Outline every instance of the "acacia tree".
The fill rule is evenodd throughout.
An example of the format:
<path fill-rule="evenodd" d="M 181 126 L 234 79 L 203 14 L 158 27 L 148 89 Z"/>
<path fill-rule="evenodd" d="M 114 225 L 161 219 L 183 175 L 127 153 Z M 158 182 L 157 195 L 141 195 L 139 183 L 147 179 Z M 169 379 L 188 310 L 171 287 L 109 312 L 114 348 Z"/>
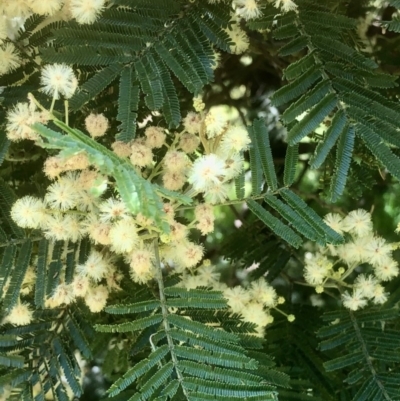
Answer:
<path fill-rule="evenodd" d="M 400 38 L 399 1 L 333 0 L 191 0 L 0 0 L 0 71 L 2 127 L 0 135 L 0 293 L 1 297 L 0 356 L 0 400 L 84 399 L 82 383 L 88 364 L 95 363 L 110 384 L 104 397 L 120 401 L 215 400 L 395 400 L 400 398 L 399 274 L 395 225 L 400 174 L 400 109 L 398 84 Z"/>

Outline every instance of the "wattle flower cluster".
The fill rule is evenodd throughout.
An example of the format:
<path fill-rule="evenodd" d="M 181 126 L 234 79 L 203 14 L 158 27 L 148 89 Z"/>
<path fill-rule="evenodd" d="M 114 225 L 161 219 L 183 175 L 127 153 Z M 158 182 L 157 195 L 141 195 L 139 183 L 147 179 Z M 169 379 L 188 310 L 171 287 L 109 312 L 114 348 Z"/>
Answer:
<path fill-rule="evenodd" d="M 391 280 L 399 274 L 399 268 L 397 263 L 392 257 L 392 252 L 398 245 L 387 243 L 385 239 L 374 234 L 370 213 L 362 209 L 351 211 L 344 219 L 339 214 L 331 213 L 325 217 L 325 222 L 337 232 L 344 235 L 346 242 L 338 246 L 321 247 L 317 253 L 306 253 L 304 276 L 306 282 L 315 287 L 317 293 L 322 293 L 325 288 L 340 288 L 343 305 L 347 308 L 354 311 L 367 306 L 369 302 L 380 305 L 386 302 L 388 294 L 382 284 Z"/>

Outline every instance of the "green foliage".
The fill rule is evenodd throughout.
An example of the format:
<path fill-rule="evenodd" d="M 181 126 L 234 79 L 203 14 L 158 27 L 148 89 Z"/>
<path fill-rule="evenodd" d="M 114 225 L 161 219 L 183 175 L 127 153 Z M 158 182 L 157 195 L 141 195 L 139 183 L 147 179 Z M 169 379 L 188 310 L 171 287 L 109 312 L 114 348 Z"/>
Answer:
<path fill-rule="evenodd" d="M 224 32 L 229 20 L 228 8 L 215 5 L 200 5 L 195 3 L 186 7 L 176 1 L 165 1 L 157 4 L 157 10 L 150 6 L 144 14 L 136 3 L 125 2 L 123 8 L 112 7 L 104 12 L 99 20 L 93 24 L 81 28 L 76 22 L 68 22 L 60 29 L 54 31 L 55 47 L 42 50 L 43 56 L 46 62 L 76 64 L 89 72 L 91 66 L 100 69 L 94 73 L 89 73 L 89 78 L 83 84 L 80 91 L 71 100 L 71 105 L 76 111 L 102 91 L 120 75 L 119 116 L 121 123 L 118 139 L 128 142 L 134 136 L 139 97 L 139 86 L 147 107 L 151 110 L 163 110 L 167 124 L 171 127 L 179 126 L 180 114 L 176 88 L 171 79 L 171 72 L 192 93 L 196 94 L 213 79 L 213 53 L 211 44 L 227 51 L 229 42 L 228 35 Z"/>
<path fill-rule="evenodd" d="M 153 326 L 154 330 L 148 340 L 151 341 L 152 349 L 148 356 L 133 366 L 108 389 L 109 396 L 115 396 L 135 383 L 136 393 L 128 400 L 146 400 L 150 397 L 163 399 L 170 394 L 171 398 L 177 391 L 181 391 L 187 399 L 204 400 L 223 397 L 259 399 L 276 399 L 276 392 L 273 384 L 278 384 L 274 378 L 274 370 L 269 370 L 271 377 L 263 371 L 258 361 L 246 355 L 246 350 L 241 344 L 241 338 L 238 333 L 246 333 L 246 328 L 236 327 L 235 333 L 221 329 L 220 322 L 211 315 L 207 315 L 208 324 L 196 320 L 197 310 L 219 311 L 226 307 L 226 302 L 220 293 L 197 289 L 191 290 L 173 287 L 163 288 L 162 277 L 158 277 L 160 295 L 159 300 L 152 298 L 127 305 L 119 305 L 109 306 L 106 311 L 113 314 L 138 314 L 131 322 L 95 326 L 99 332 L 118 332 L 137 331 Z M 287 385 L 284 376 L 278 385 Z M 178 312 L 170 313 L 171 308 L 176 308 Z"/>
<path fill-rule="evenodd" d="M 318 168 L 323 164 L 345 125 L 348 134 L 343 133 L 337 146 L 334 178 L 331 184 L 329 196 L 332 201 L 336 201 L 343 193 L 349 170 L 355 133 L 363 140 L 374 155 L 394 176 L 398 178 L 397 158 L 392 155 L 386 141 L 393 144 L 387 137 L 387 133 L 378 129 L 378 124 L 385 124 L 389 130 L 399 129 L 400 125 L 398 104 L 387 100 L 369 87 L 392 87 L 396 85 L 392 77 L 377 71 L 377 64 L 351 46 L 352 37 L 350 32 L 356 28 L 356 21 L 342 15 L 329 13 L 321 4 L 314 10 L 309 2 L 304 2 L 304 8 L 300 8 L 299 13 L 291 18 L 282 18 L 274 32 L 276 39 L 296 38 L 281 48 L 281 55 L 293 54 L 306 48 L 307 54 L 290 64 L 284 72 L 285 78 L 290 82 L 274 93 L 272 100 L 277 107 L 295 100 L 284 112 L 282 118 L 285 124 L 295 123 L 288 126 L 288 140 L 290 145 L 294 145 L 307 135 L 313 134 L 314 130 L 325 120 L 333 117 L 332 124 L 319 142 L 311 162 L 311 167 Z M 298 121 L 294 120 L 304 112 L 308 113 Z M 362 114 L 362 118 L 354 118 L 354 112 Z M 366 133 L 366 123 L 369 129 Z M 288 34 L 282 36 L 283 31 Z"/>
<path fill-rule="evenodd" d="M 386 400 L 398 398 L 400 391 L 397 370 L 399 359 L 398 350 L 400 346 L 398 342 L 398 330 L 394 322 L 398 315 L 397 309 L 375 308 L 367 311 L 355 312 L 338 311 L 325 313 L 322 318 L 331 324 L 320 329 L 317 336 L 322 338 L 320 345 L 321 351 L 330 352 L 340 346 L 342 352 L 340 357 L 336 356 L 323 364 L 327 372 L 338 370 L 345 371 L 347 376 L 345 382 L 351 391 L 353 400 Z"/>
<path fill-rule="evenodd" d="M 0 318 L 0 399 L 41 401 L 50 396 L 59 401 L 84 397 L 82 359 L 99 367 L 110 384 L 106 396 L 115 401 L 302 400 L 329 401 L 400 400 L 398 303 L 400 299 L 399 280 L 395 273 L 391 282 L 382 282 L 381 290 L 391 292 L 386 304 L 355 311 L 344 310 L 332 288 L 351 289 L 344 279 L 360 273 L 371 274 L 367 259 L 329 268 L 337 275 L 316 292 L 302 278 L 309 255 L 335 250 L 351 236 L 334 231 L 321 217 L 328 212 L 339 212 L 338 219 L 359 206 L 369 210 L 385 231 L 385 238 L 397 240 L 393 231 L 398 219 L 398 191 L 392 182 L 400 179 L 400 93 L 396 82 L 399 68 L 400 0 L 384 2 L 295 0 L 296 12 L 278 8 L 290 2 L 257 1 L 261 14 L 253 18 L 240 18 L 241 2 L 222 1 L 144 0 L 111 0 L 93 24 L 81 24 L 68 17 L 29 15 L 20 30 L 2 41 L 1 53 L 8 44 L 14 45 L 19 59 L 16 68 L 0 73 L 1 97 L 0 164 Z M 101 199 L 121 199 L 138 224 L 138 250 L 154 247 L 153 278 L 133 284 L 135 268 L 130 252 L 117 254 L 108 243 L 89 239 L 90 221 L 84 218 L 94 210 L 107 231 L 119 217 L 105 218 L 96 203 L 89 212 L 82 206 L 70 213 L 80 217 L 82 240 L 56 241 L 42 229 L 21 229 L 10 216 L 14 201 L 28 194 L 42 199 L 50 180 L 42 170 L 46 156 L 65 158 L 85 153 L 90 165 L 86 172 L 98 172 L 108 177 L 108 187 Z M 193 129 L 202 144 L 186 155 L 185 180 L 197 158 L 213 152 L 228 165 L 229 157 L 219 146 L 240 117 L 252 142 L 237 153 L 246 166 L 227 187 L 224 173 L 214 179 L 224 192 L 214 208 L 215 230 L 207 235 L 197 229 L 196 205 L 208 203 L 207 190 L 200 194 L 187 182 L 177 191 L 165 189 L 166 154 L 170 149 L 182 151 L 181 136 Z M 50 300 L 62 286 L 69 287 L 92 249 L 103 255 L 111 252 L 109 276 L 89 281 L 91 287 L 102 285 L 110 289 L 108 303 L 101 313 L 90 312 L 84 297 L 52 308 Z M 47 63 L 63 63 L 72 66 L 79 79 L 78 91 L 62 105 L 47 98 L 40 89 L 40 70 Z M 52 109 L 51 119 L 31 126 L 40 139 L 11 142 L 8 112 L 17 102 L 24 102 L 32 92 L 39 108 Z M 146 144 L 142 130 L 150 125 L 161 128 L 167 137 L 163 146 L 152 149 L 152 164 L 139 169 L 109 149 L 116 140 L 128 148 L 133 143 Z M 107 114 L 109 131 L 96 141 L 80 130 L 90 112 Z M 190 238 L 205 261 L 186 268 L 174 254 Z M 208 135 L 205 119 L 211 106 L 223 106 L 216 109 L 217 119 L 230 119 L 216 136 Z M 33 314 L 31 323 L 12 324 L 6 318 L 19 305 L 28 305 Z M 196 129 L 181 118 L 193 110 L 193 96 L 206 107 L 195 106 L 200 125 Z M 243 56 L 232 53 L 240 40 L 250 45 Z M 272 294 L 255 291 L 253 285 L 268 282 Z M 28 129 L 31 119 L 19 118 L 16 129 Z M 236 299 L 228 299 L 228 287 L 240 287 Z M 270 320 L 264 332 L 257 323 L 267 313 Z M 397 242 L 387 251 L 397 264 Z M 181 225 L 191 233 L 174 240 Z M 254 304 L 261 307 L 250 318 L 245 316 Z M 207 287 L 195 286 L 209 274 Z M 230 303 L 245 303 L 234 313 Z M 174 208 L 175 216 L 168 215 L 168 207 Z"/>

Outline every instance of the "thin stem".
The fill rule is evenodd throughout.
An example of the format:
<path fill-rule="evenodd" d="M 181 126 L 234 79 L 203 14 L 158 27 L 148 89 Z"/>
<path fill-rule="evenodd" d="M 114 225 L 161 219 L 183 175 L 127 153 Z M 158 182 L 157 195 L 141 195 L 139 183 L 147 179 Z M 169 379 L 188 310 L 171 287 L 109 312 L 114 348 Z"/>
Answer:
<path fill-rule="evenodd" d="M 260 195 L 247 197 L 247 198 L 232 200 L 214 205 L 212 206 L 222 206 L 233 205 L 243 203 L 247 201 L 248 200 L 256 200 L 263 199 L 267 194 L 271 194 L 271 192 L 267 192 Z M 176 209 L 179 210 L 193 209 L 197 206 L 183 206 Z"/>
<path fill-rule="evenodd" d="M 353 266 L 350 267 L 341 277 L 342 281 L 343 280 L 349 276 L 354 270 L 358 265 L 357 263 L 354 263 Z"/>
<path fill-rule="evenodd" d="M 189 395 L 186 389 L 183 385 L 183 377 L 181 372 L 179 369 L 179 363 L 176 355 L 174 351 L 174 345 L 173 340 L 169 333 L 171 329 L 168 319 L 169 314 L 165 296 L 164 291 L 164 286 L 161 267 L 159 252 L 158 243 L 158 238 L 153 241 L 156 263 L 156 280 L 158 284 L 159 290 L 160 301 L 163 318 L 163 324 L 171 357 L 172 362 L 179 382 L 182 387 L 182 391 L 187 399 Z"/>
<path fill-rule="evenodd" d="M 49 112 L 51 113 L 49 114 L 52 114 L 54 107 L 57 95 L 57 92 L 55 92 L 53 96 L 52 101 Z"/>
<path fill-rule="evenodd" d="M 0 244 L 0 248 L 3 247 L 5 247 L 11 245 L 15 245 L 23 243 L 29 240 L 32 242 L 37 242 L 43 239 L 45 237 L 41 236 L 39 237 L 34 237 L 30 238 L 28 237 L 21 239 L 10 240 L 6 242 Z"/>
<path fill-rule="evenodd" d="M 69 107 L 68 107 L 69 105 L 68 100 L 64 100 L 65 114 L 65 124 L 68 125 L 69 125 Z"/>

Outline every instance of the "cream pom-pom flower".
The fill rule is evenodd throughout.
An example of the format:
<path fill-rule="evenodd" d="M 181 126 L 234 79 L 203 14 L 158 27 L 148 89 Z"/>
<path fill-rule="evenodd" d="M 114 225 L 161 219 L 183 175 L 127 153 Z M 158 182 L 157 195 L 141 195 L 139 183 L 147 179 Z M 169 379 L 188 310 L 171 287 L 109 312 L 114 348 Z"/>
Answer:
<path fill-rule="evenodd" d="M 225 163 L 221 158 L 214 154 L 208 154 L 210 155 L 205 155 L 199 158 L 194 162 L 192 167 L 189 173 L 189 177 L 188 181 L 192 184 L 194 189 L 201 192 L 204 191 L 221 182 L 221 178 L 225 176 Z"/>
<path fill-rule="evenodd" d="M 247 131 L 244 128 L 236 126 L 237 127 L 232 127 L 228 129 L 223 136 L 220 146 L 222 152 L 229 155 L 238 153 L 242 151 L 247 150 L 251 142 L 250 138 Z"/>
<path fill-rule="evenodd" d="M 39 228 L 46 224 L 48 217 L 45 204 L 42 200 L 31 196 L 26 196 L 17 200 L 12 207 L 10 213 L 11 217 L 20 227 L 25 228 Z"/>
<path fill-rule="evenodd" d="M 85 302 L 89 309 L 93 313 L 97 313 L 101 311 L 105 308 L 109 294 L 107 287 L 103 285 L 100 285 L 95 287 L 90 287 L 87 293 L 84 298 Z"/>
<path fill-rule="evenodd" d="M 92 279 L 97 282 L 104 278 L 109 268 L 109 264 L 102 254 L 98 252 L 93 250 L 89 255 L 85 263 L 76 266 L 76 270 L 79 275 L 91 278 Z"/>
<path fill-rule="evenodd" d="M 166 138 L 166 136 L 163 129 L 160 127 L 152 126 L 148 126 L 145 131 L 146 141 L 146 146 L 147 146 L 152 149 L 155 148 L 160 148 L 164 145 Z"/>
<path fill-rule="evenodd" d="M 349 232 L 359 237 L 363 237 L 368 236 L 372 233 L 373 226 L 372 225 L 371 214 L 363 209 L 358 209 L 352 211 L 347 215 L 343 221 L 343 231 Z"/>
<path fill-rule="evenodd" d="M 291 0 L 275 0 L 275 4 L 274 2 L 275 7 L 280 8 L 284 12 L 297 11 L 297 5 Z"/>
<path fill-rule="evenodd" d="M 179 190 L 183 187 L 186 182 L 186 178 L 185 174 L 178 172 L 169 171 L 165 171 L 162 177 L 164 187 L 169 190 L 175 191 Z"/>
<path fill-rule="evenodd" d="M 109 238 L 111 243 L 111 247 L 115 252 L 120 253 L 126 253 L 131 252 L 135 248 L 138 243 L 139 238 L 137 232 L 137 227 L 133 219 L 129 218 L 121 220 L 114 223 L 111 228 L 109 234 Z"/>
<path fill-rule="evenodd" d="M 32 113 L 27 103 L 17 103 L 7 114 L 7 126 L 6 124 L 7 137 L 12 141 L 18 141 L 24 139 L 30 139 L 35 140 L 40 137 L 31 129 L 30 125 L 38 121 L 37 115 Z"/>
<path fill-rule="evenodd" d="M 325 223 L 334 230 L 338 233 L 341 234 L 343 233 L 343 218 L 337 213 L 328 213 L 324 218 Z"/>
<path fill-rule="evenodd" d="M 109 127 L 109 122 L 107 118 L 102 113 L 98 114 L 92 113 L 85 118 L 85 125 L 86 129 L 92 138 L 95 138 L 104 136 L 106 132 Z"/>
<path fill-rule="evenodd" d="M 28 0 L 28 3 L 30 7 L 34 14 L 35 13 L 41 15 L 52 15 L 59 11 L 63 3 L 63 0 L 45 0 L 47 1 L 39 0 Z"/>
<path fill-rule="evenodd" d="M 252 282 L 249 291 L 252 299 L 256 300 L 261 303 L 265 306 L 269 308 L 275 307 L 277 304 L 277 298 L 278 300 L 277 294 L 274 288 L 267 283 L 263 277 L 257 280 Z"/>
<path fill-rule="evenodd" d="M 131 153 L 130 160 L 131 162 L 134 166 L 143 167 L 147 166 L 152 164 L 153 159 L 153 155 L 152 151 L 149 147 L 137 140 L 132 143 L 131 148 Z"/>
<path fill-rule="evenodd" d="M 233 43 L 234 44 L 230 46 L 230 49 L 231 53 L 236 54 L 241 54 L 245 52 L 248 48 L 249 46 L 249 39 L 245 31 L 242 30 L 238 25 L 239 24 L 235 24 L 233 25 L 232 25 L 231 29 L 227 29 L 225 30 L 228 35 Z"/>
<path fill-rule="evenodd" d="M 78 83 L 77 79 L 71 67 L 65 64 L 59 64 L 49 64 L 45 66 L 42 70 L 41 79 L 42 91 L 48 95 L 53 97 L 58 100 L 61 94 L 67 99 L 71 97 L 76 90 Z"/>
<path fill-rule="evenodd" d="M 190 164 L 190 162 L 186 154 L 183 152 L 175 150 L 171 150 L 166 153 L 163 161 L 165 169 L 170 172 L 174 172 L 182 174 L 187 168 Z"/>
<path fill-rule="evenodd" d="M 354 289 L 352 295 L 347 292 L 345 292 L 342 296 L 342 301 L 344 306 L 348 309 L 355 311 L 366 306 L 367 305 L 367 301 L 364 297 L 363 291 L 361 289 L 357 288 L 355 289 Z"/>
<path fill-rule="evenodd" d="M 242 311 L 250 301 L 251 299 L 250 293 L 240 286 L 236 286 L 232 288 L 228 288 L 223 291 L 223 296 L 227 301 L 228 305 L 234 313 L 241 313 Z"/>
<path fill-rule="evenodd" d="M 155 274 L 155 270 L 154 266 L 155 256 L 153 252 L 147 248 L 134 250 L 129 256 L 130 270 L 131 277 L 134 282 L 140 283 L 144 283 L 154 278 Z"/>
<path fill-rule="evenodd" d="M 189 154 L 194 152 L 198 147 L 200 143 L 200 139 L 194 134 L 188 133 L 186 133 L 181 136 L 179 143 L 179 147 L 186 153 Z"/>
<path fill-rule="evenodd" d="M 236 7 L 236 12 L 238 16 L 242 17 L 246 20 L 249 20 L 254 19 L 259 17 L 263 14 L 262 13 L 256 0 L 234 0 L 234 2 L 233 2 Z"/>
<path fill-rule="evenodd" d="M 124 202 L 120 200 L 114 198 L 110 198 L 99 204 L 100 219 L 98 219 L 102 222 L 108 222 L 129 217 L 129 213 Z"/>
<path fill-rule="evenodd" d="M 70 0 L 69 6 L 71 14 L 76 20 L 79 24 L 91 24 L 95 22 L 100 15 L 104 8 L 105 4 L 105 0 Z"/>
<path fill-rule="evenodd" d="M 6 321 L 7 322 L 17 326 L 26 325 L 30 323 L 32 321 L 33 317 L 33 313 L 28 304 L 24 303 L 18 302 L 11 310 L 5 319 Z"/>
<path fill-rule="evenodd" d="M 21 60 L 19 55 L 13 43 L 6 43 L 5 45 L 0 47 L 0 75 L 6 74 L 13 70 L 17 69 L 21 64 Z"/>
<path fill-rule="evenodd" d="M 201 124 L 202 122 L 200 114 L 198 113 L 193 112 L 189 112 L 183 120 L 183 122 L 184 128 L 186 132 L 193 135 L 199 133 L 201 128 Z"/>

